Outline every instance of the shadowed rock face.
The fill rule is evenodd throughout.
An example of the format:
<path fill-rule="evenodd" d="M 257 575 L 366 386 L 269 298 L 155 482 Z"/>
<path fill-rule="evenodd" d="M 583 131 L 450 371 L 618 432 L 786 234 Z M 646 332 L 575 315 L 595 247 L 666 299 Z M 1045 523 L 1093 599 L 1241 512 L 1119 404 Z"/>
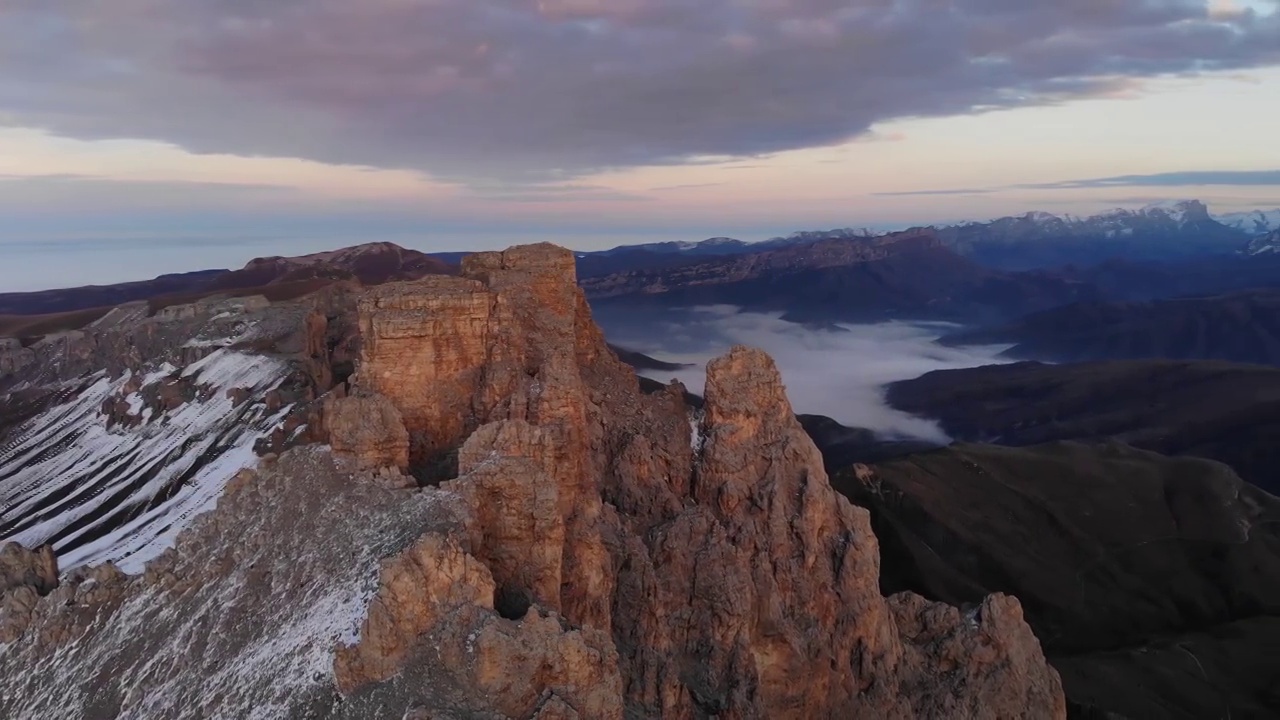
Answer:
<path fill-rule="evenodd" d="M 1032 362 L 958 370 L 938 371 L 890 386 L 887 400 L 895 408 L 939 420 L 944 430 L 957 439 L 1022 446 L 1058 440 L 1093 441 L 1112 437 L 1137 447 L 1170 455 L 1192 455 L 1226 462 L 1246 480 L 1273 494 L 1280 493 L 1280 397 L 1280 369 L 1206 361 L 1151 360 L 1049 365 Z"/>
<path fill-rule="evenodd" d="M 380 404 L 377 413 L 354 412 L 327 425 L 333 449 L 297 448 L 232 484 L 225 499 L 142 576 L 91 583 L 77 577 L 35 607 L 15 651 L 0 655 L 0 709 L 59 685 L 93 683 L 97 692 L 49 710 L 45 717 L 74 717 L 106 707 L 116 717 L 165 717 L 194 706 L 210 716 L 243 716 L 252 707 L 271 707 L 273 716 L 394 717 L 623 718 L 726 718 L 1066 716 L 1061 686 L 1013 598 L 994 594 L 964 612 L 908 593 L 885 599 L 878 588 L 879 552 L 868 515 L 831 489 L 819 453 L 794 417 L 772 360 L 759 351 L 739 347 L 709 366 L 704 414 L 694 421 L 678 384 L 648 395 L 606 345 L 574 280 L 572 254 L 550 245 L 468 256 L 461 278 L 435 278 L 374 288 L 359 301 L 360 359 L 349 398 Z M 396 412 L 407 436 L 409 467 L 444 454 L 455 458 L 457 477 L 425 489 L 374 481 L 399 472 L 369 467 L 402 459 Z M 259 668 L 240 687 L 200 663 Z M 70 646 L 52 672 L 36 675 L 22 671 Z M 318 607 L 348 621 L 336 624 L 313 617 Z M 106 656 L 115 657 L 111 676 L 95 674 Z M 174 657 L 204 658 L 170 666 Z"/>
<path fill-rule="evenodd" d="M 1243 481 L 1225 465 L 1196 458 L 1172 458 L 1116 444 L 1055 443 L 1026 449 L 963 444 L 871 466 L 853 466 L 831 477 L 836 488 L 869 511 L 883 554 L 881 585 L 884 592 L 913 591 L 947 603 L 970 603 L 996 592 L 1017 595 L 1077 711 L 1113 712 L 1125 717 L 1225 717 L 1273 717 L 1280 703 L 1274 692 L 1278 668 L 1270 661 L 1280 637 L 1280 501 Z"/>
<path fill-rule="evenodd" d="M 1259 289 L 1235 294 L 1169 299 L 1140 303 L 1076 303 L 1030 315 L 1005 326 L 961 332 L 948 337 L 945 342 L 956 344 L 1013 344 L 1007 354 L 1013 357 L 1065 361 L 1156 358 L 1217 360 L 1280 366 L 1280 289 Z"/>

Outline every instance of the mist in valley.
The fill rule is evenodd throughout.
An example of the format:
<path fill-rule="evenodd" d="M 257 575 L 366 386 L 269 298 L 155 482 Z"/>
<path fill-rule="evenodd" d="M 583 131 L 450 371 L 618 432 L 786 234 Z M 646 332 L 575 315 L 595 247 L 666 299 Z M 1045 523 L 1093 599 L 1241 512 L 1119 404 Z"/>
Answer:
<path fill-rule="evenodd" d="M 735 306 L 721 305 L 690 308 L 608 311 L 595 313 L 612 343 L 666 361 L 691 365 L 678 371 L 646 370 L 640 373 L 658 381 L 680 380 L 692 392 L 702 394 L 707 362 L 737 344 L 761 348 L 773 356 L 781 372 L 790 399 L 796 413 L 826 415 L 846 425 L 871 429 L 886 439 L 917 439 L 943 443 L 950 440 L 935 422 L 896 410 L 885 403 L 885 387 L 892 382 L 914 378 L 934 370 L 957 369 L 1011 362 L 999 354 L 1009 346 L 944 347 L 934 341 L 958 326 L 938 323 L 889 322 L 867 325 L 838 324 L 803 325 L 781 319 L 781 313 L 742 312 Z"/>

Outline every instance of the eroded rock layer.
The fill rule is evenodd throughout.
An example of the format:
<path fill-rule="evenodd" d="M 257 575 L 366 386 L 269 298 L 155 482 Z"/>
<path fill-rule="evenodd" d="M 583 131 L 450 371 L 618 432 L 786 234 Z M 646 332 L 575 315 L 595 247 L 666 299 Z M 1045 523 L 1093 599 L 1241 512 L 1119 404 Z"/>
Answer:
<path fill-rule="evenodd" d="M 773 360 L 759 351 L 738 347 L 708 367 L 706 405 L 693 434 L 681 386 L 648 396 L 605 344 L 575 283 L 572 254 L 544 244 L 470 256 L 459 278 L 437 277 L 373 288 L 359 300 L 360 360 L 349 396 L 326 403 L 325 425 L 333 451 L 300 447 L 233 483 L 228 496 L 140 577 L 74 578 L 32 607 L 25 631 L 0 658 L 0 713 L 20 707 L 23 698 L 63 683 L 97 682 L 100 692 L 57 709 L 41 705 L 42 717 L 77 717 L 106 703 L 112 717 L 251 716 L 263 707 L 271 717 L 580 718 L 1065 717 L 1062 689 L 1013 598 L 996 595 L 965 611 L 905 594 L 886 599 L 878 593 L 879 553 L 867 514 L 831 490 L 819 453 L 794 417 Z M 259 670 L 237 687 L 225 669 L 206 679 L 210 662 L 228 668 L 255 661 Z M 289 678 L 289 693 L 265 683 L 275 674 Z M 110 676 L 95 673 L 105 657 L 116 657 Z M 403 467 L 419 482 L 371 482 L 400 476 Z"/>

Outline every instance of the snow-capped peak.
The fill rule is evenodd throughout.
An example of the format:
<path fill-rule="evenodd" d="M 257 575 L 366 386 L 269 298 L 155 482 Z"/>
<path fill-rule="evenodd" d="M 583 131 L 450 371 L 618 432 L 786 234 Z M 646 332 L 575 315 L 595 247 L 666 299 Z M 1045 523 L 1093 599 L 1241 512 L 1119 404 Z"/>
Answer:
<path fill-rule="evenodd" d="M 1256 256 L 1259 255 L 1280 255 L 1280 229 L 1278 229 L 1252 239 L 1244 251 L 1245 254 Z"/>
<path fill-rule="evenodd" d="M 1216 220 L 1224 225 L 1247 232 L 1262 234 L 1280 229 L 1280 208 L 1269 210 L 1256 210 L 1245 212 L 1228 213 L 1215 216 Z"/>

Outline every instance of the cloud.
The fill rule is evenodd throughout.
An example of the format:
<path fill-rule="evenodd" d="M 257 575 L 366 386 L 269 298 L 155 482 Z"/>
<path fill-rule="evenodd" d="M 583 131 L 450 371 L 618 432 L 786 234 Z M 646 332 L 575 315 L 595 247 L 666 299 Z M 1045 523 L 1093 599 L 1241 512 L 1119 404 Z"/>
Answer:
<path fill-rule="evenodd" d="M 948 189 L 926 190 L 907 191 L 877 192 L 872 194 L 878 196 L 926 196 L 959 195 L 988 194 L 998 192 L 998 189 L 986 188 L 964 188 L 962 189 Z"/>
<path fill-rule="evenodd" d="M 917 196 L 990 194 L 1010 190 L 1024 190 L 1087 189 L 1128 187 L 1244 186 L 1263 187 L 1280 186 L 1280 170 L 1234 171 L 1207 170 L 1203 171 L 1188 171 L 1069 180 L 1044 183 L 1028 183 L 989 188 L 938 189 L 872 193 L 881 196 Z"/>
<path fill-rule="evenodd" d="M 602 202 L 646 202 L 653 199 L 643 195 L 621 192 L 605 186 L 584 184 L 539 184 L 535 185 L 516 183 L 483 183 L 471 187 L 472 195 L 478 198 L 507 202 L 520 203 Z"/>
<path fill-rule="evenodd" d="M 45 175 L 0 175 L 0 210 L 8 215 L 47 214 L 50 210 L 63 211 L 73 207 L 76 212 L 128 208 L 131 212 L 146 209 L 170 210 L 197 206 L 208 209 L 245 210 L 266 206 L 278 208 L 291 202 L 301 206 L 307 196 L 297 189 L 266 184 L 248 183 L 229 183 L 198 181 L 113 179 L 80 174 L 49 174 Z"/>
<path fill-rule="evenodd" d="M 723 186 L 727 184 L 722 182 L 712 182 L 710 183 L 694 183 L 663 186 L 648 188 L 652 192 L 660 192 L 693 189 L 698 189 Z"/>
<path fill-rule="evenodd" d="M 0 119 L 77 138 L 140 138 L 172 142 L 193 151 L 309 158 L 324 162 L 416 169 L 450 180 L 560 180 L 600 170 L 719 157 L 751 156 L 842 142 L 889 118 L 946 115 L 1132 91 L 1134 78 L 1215 70 L 1240 70 L 1280 63 L 1280 13 L 1210 12 L 1204 1 L 988 0 L 478 0 L 58 0 L 4 0 L 0 10 Z"/>
<path fill-rule="evenodd" d="M 1224 186 L 1280 186 L 1280 170 L 1261 170 L 1257 171 L 1194 171 L 1174 172 L 1140 175 L 1130 175 L 1034 184 L 1024 184 L 1012 186 L 1019 189 L 1066 189 L 1128 187 L 1168 187 L 1217 185 Z"/>
<path fill-rule="evenodd" d="M 674 362 L 693 363 L 694 367 L 672 373 L 656 371 L 643 373 L 662 382 L 676 377 L 693 392 L 701 393 L 705 380 L 705 363 L 738 343 L 767 350 L 778 365 L 794 410 L 799 413 L 827 415 L 848 426 L 869 428 L 888 438 L 908 437 L 947 443 L 948 439 L 936 423 L 895 410 L 884 402 L 884 387 L 891 382 L 914 378 L 934 370 L 963 368 L 1006 362 L 997 355 L 1007 346 L 946 348 L 932 341 L 942 334 L 938 326 L 892 323 L 815 328 L 784 321 L 776 314 L 742 313 L 735 307 L 722 305 L 670 312 L 646 322 L 615 323 L 607 313 L 598 317 L 612 341 Z"/>

